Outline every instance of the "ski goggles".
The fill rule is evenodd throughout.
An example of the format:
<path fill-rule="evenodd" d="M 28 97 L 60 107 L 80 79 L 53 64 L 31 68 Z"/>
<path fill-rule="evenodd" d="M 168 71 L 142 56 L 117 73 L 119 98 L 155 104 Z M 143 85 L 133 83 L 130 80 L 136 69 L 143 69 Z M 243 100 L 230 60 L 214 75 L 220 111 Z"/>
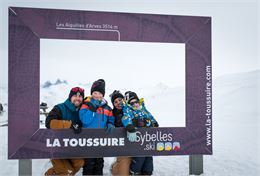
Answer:
<path fill-rule="evenodd" d="M 79 87 L 75 87 L 71 89 L 71 91 L 76 92 L 84 93 L 84 89 Z"/>
<path fill-rule="evenodd" d="M 132 106 L 137 103 L 139 103 L 139 101 L 135 100 L 136 101 L 131 101 L 129 104 Z"/>

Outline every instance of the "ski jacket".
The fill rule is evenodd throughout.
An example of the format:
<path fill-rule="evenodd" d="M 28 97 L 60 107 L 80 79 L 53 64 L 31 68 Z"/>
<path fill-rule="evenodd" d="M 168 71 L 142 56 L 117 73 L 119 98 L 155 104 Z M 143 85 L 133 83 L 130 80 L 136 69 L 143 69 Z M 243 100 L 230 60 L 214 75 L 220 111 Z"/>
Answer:
<path fill-rule="evenodd" d="M 77 108 L 68 98 L 65 102 L 54 106 L 54 107 L 49 113 L 46 119 L 46 124 L 45 122 L 46 128 L 56 129 L 69 128 L 70 128 L 72 122 L 74 122 L 80 124 L 81 124 L 80 120 L 79 119 L 79 108 Z"/>
<path fill-rule="evenodd" d="M 142 97 L 139 101 L 140 105 L 140 107 L 139 109 L 135 109 L 135 108 L 128 104 L 124 103 L 123 108 L 123 113 L 122 122 L 124 127 L 132 126 L 137 127 L 149 127 L 158 126 L 158 124 L 157 122 L 152 115 L 146 108 L 144 103 L 144 99 Z"/>
<path fill-rule="evenodd" d="M 115 119 L 112 113 L 112 111 L 110 107 L 108 105 L 106 100 L 104 98 L 99 105 L 94 104 L 92 100 L 94 99 L 90 96 L 84 100 L 79 113 L 80 115 L 80 119 L 84 128 L 105 128 L 109 122 L 110 123 L 114 125 L 114 123 Z M 92 110 L 95 109 L 94 111 Z"/>

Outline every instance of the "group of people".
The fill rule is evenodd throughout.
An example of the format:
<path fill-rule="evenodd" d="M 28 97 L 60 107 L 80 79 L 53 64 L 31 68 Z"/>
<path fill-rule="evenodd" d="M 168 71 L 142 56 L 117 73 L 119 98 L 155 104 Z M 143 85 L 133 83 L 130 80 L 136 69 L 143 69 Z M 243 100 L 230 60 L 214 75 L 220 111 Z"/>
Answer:
<path fill-rule="evenodd" d="M 80 133 L 82 128 L 102 128 L 106 130 L 106 132 L 111 133 L 115 127 L 124 127 L 127 132 L 127 137 L 130 142 L 135 142 L 137 138 L 137 132 L 138 128 L 147 127 L 158 127 L 158 123 L 149 111 L 146 109 L 143 98 L 140 99 L 135 92 L 127 91 L 124 96 L 120 91 L 116 90 L 110 95 L 111 101 L 113 105 L 113 109 L 109 106 L 107 101 L 104 99 L 105 91 L 105 82 L 103 79 L 99 79 L 92 84 L 90 92 L 90 96 L 85 97 L 83 88 L 75 87 L 71 89 L 67 100 L 63 103 L 56 105 L 49 113 L 46 119 L 46 127 L 52 129 L 60 129 L 71 128 L 76 134 Z M 45 175 L 75 175 L 83 167 L 83 175 L 103 175 L 104 159 L 102 158 L 90 158 L 80 159 L 51 159 L 52 167 L 46 171 Z M 141 157 L 117 157 L 116 162 L 112 164 L 112 175 L 152 175 L 153 171 L 153 159 L 151 156 Z"/>

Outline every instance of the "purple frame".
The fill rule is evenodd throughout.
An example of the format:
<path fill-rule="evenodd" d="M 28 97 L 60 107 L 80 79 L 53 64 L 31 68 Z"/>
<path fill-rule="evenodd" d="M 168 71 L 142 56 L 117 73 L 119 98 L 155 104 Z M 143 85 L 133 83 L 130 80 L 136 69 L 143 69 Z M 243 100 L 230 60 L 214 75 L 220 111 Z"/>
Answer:
<path fill-rule="evenodd" d="M 17 159 L 52 158 L 85 157 L 92 157 L 158 155 L 173 155 L 212 154 L 212 129 L 211 68 L 211 17 L 205 17 L 144 14 L 84 11 L 29 8 L 9 7 L 9 45 L 8 102 L 9 106 L 8 111 L 9 120 L 8 133 L 8 159 Z M 186 127 L 172 128 L 157 128 L 141 129 L 140 133 L 158 134 L 171 133 L 173 138 L 170 142 L 179 142 L 181 148 L 177 151 L 172 150 L 168 151 L 146 150 L 138 143 L 131 143 L 125 140 L 125 146 L 117 147 L 46 147 L 46 139 L 80 138 L 99 137 L 120 137 L 125 138 L 125 131 L 121 128 L 116 129 L 112 134 L 105 134 L 104 130 L 100 129 L 84 129 L 82 133 L 78 135 L 74 135 L 71 130 L 59 130 L 39 129 L 39 115 L 40 61 L 40 38 L 51 39 L 65 39 L 94 40 L 148 42 L 173 43 L 185 43 L 186 95 Z M 100 28 L 96 26 L 95 30 L 71 30 L 61 29 L 57 23 L 65 23 L 66 22 L 84 24 L 102 24 Z"/>

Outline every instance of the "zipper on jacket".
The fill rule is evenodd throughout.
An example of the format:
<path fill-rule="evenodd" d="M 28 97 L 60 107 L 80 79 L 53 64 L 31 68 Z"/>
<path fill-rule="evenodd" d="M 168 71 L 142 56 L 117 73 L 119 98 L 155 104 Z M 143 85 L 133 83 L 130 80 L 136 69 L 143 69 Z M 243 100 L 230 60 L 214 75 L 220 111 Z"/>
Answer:
<path fill-rule="evenodd" d="M 98 111 L 99 107 L 97 110 L 98 120 L 98 128 L 100 128 L 100 117 Z"/>
<path fill-rule="evenodd" d="M 103 107 L 101 111 L 102 117 L 102 123 L 104 120 L 104 111 Z"/>

